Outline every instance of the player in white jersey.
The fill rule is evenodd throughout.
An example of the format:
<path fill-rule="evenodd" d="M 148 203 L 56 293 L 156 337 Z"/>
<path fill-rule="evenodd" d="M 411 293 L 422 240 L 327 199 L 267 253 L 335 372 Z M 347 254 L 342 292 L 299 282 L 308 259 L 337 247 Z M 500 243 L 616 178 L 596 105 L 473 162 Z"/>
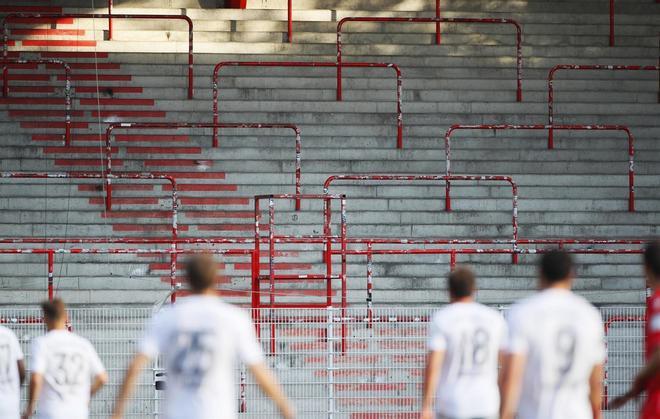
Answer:
<path fill-rule="evenodd" d="M 517 419 L 601 419 L 601 398 L 605 353 L 603 324 L 599 311 L 583 298 L 571 292 L 574 275 L 572 259 L 569 254 L 558 250 L 543 254 L 540 265 L 540 292 L 514 305 L 508 316 L 509 331 L 508 354 L 506 358 L 503 389 L 502 419 L 513 419 L 517 413 Z"/>
<path fill-rule="evenodd" d="M 41 304 L 47 331 L 46 335 L 37 338 L 33 341 L 31 351 L 31 375 L 28 406 L 23 416 L 24 419 L 29 418 L 37 407 L 36 417 L 40 419 L 88 419 L 90 398 L 107 382 L 107 374 L 95 350 L 89 341 L 68 331 L 66 327 L 66 308 L 61 299 L 55 299 Z"/>
<path fill-rule="evenodd" d="M 164 417 L 168 419 L 232 419 L 237 417 L 238 403 L 236 395 L 234 375 L 237 358 L 245 363 L 264 392 L 272 398 L 285 418 L 293 418 L 293 411 L 270 371 L 265 365 L 263 355 L 255 334 L 254 326 L 247 313 L 224 302 L 217 297 L 215 289 L 216 277 L 216 264 L 210 256 L 198 256 L 191 259 L 187 264 L 187 278 L 193 296 L 180 299 L 175 305 L 160 312 L 153 320 L 147 331 L 129 368 L 115 405 L 114 418 L 122 418 L 127 400 L 137 376 L 150 359 L 154 359 L 158 354 L 162 355 L 167 375 L 166 397 Z"/>
<path fill-rule="evenodd" d="M 20 387 L 24 380 L 25 376 L 24 356 L 18 341 L 12 330 L 0 325 L 0 418 L 7 419 L 19 419 L 20 415 Z"/>
<path fill-rule="evenodd" d="M 502 316 L 497 311 L 475 302 L 474 298 L 476 277 L 470 269 L 460 266 L 448 275 L 448 283 L 450 304 L 435 313 L 432 318 L 429 326 L 428 351 L 422 403 L 422 419 L 451 419 L 496 418 L 499 412 L 500 400 L 498 385 L 498 363 L 506 338 L 506 324 Z M 435 409 L 432 407 L 435 398 Z"/>

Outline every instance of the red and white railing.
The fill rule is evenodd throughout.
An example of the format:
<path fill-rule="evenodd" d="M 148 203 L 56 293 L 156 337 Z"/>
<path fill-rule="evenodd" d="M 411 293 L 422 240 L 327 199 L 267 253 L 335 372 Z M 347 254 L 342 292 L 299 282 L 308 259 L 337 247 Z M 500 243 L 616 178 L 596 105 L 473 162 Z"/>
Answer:
<path fill-rule="evenodd" d="M 216 64 L 213 73 L 213 122 L 218 124 L 219 118 L 218 102 L 219 90 L 218 76 L 221 69 L 227 67 L 305 67 L 320 68 L 335 67 L 339 68 L 338 64 L 333 62 L 322 62 L 314 61 L 304 62 L 296 61 L 254 62 L 232 61 L 224 61 Z M 394 70 L 396 75 L 397 131 L 397 148 L 403 148 L 403 123 L 402 100 L 402 74 L 400 69 L 396 64 L 388 63 L 355 62 L 341 64 L 345 67 L 354 68 L 390 68 Z M 217 132 L 214 132 L 214 145 L 217 141 Z"/>
<path fill-rule="evenodd" d="M 462 130 L 542 130 L 592 131 L 621 131 L 626 134 L 628 142 L 628 209 L 631 213 L 635 211 L 635 196 L 634 181 L 635 177 L 634 164 L 634 138 L 630 130 L 627 126 L 619 125 L 535 125 L 520 125 L 498 124 L 490 125 L 486 124 L 482 125 L 463 125 L 457 124 L 451 126 L 445 133 L 446 174 L 451 175 L 451 137 L 454 132 Z M 548 149 L 554 148 L 554 142 L 548 141 Z M 449 182 L 447 182 L 447 196 L 449 193 Z M 550 136 L 549 140 L 553 139 Z"/>

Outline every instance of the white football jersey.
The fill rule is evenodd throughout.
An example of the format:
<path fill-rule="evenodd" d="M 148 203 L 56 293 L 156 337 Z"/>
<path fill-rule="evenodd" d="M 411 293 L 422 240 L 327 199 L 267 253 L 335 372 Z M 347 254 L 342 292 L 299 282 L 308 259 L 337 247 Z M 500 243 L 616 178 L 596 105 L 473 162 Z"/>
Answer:
<path fill-rule="evenodd" d="M 500 399 L 498 384 L 498 356 L 506 341 L 506 324 L 500 313 L 483 305 L 474 302 L 450 304 L 434 314 L 429 327 L 428 350 L 445 352 L 436 398 L 435 411 L 442 416 L 459 418 L 494 417 L 498 414 Z"/>
<path fill-rule="evenodd" d="M 240 309 L 225 303 L 215 296 L 191 296 L 179 300 L 176 304 L 161 311 L 153 320 L 139 348 L 139 352 L 153 358 L 162 353 L 167 376 L 165 418 L 170 419 L 236 419 L 238 406 L 236 395 L 234 375 L 238 358 L 249 366 L 263 362 L 263 354 L 256 339 L 254 326 L 249 316 Z"/>
<path fill-rule="evenodd" d="M 13 419 L 18 419 L 20 416 L 20 382 L 17 365 L 18 361 L 23 360 L 23 353 L 16 337 L 12 331 L 4 326 L 0 326 L 0 418 Z"/>
<path fill-rule="evenodd" d="M 508 319 L 510 333 L 508 347 L 510 353 L 527 355 L 518 410 L 518 419 L 592 419 L 592 413 L 589 401 L 589 379 L 594 366 L 605 361 L 605 350 L 603 324 L 599 311 L 583 298 L 567 290 L 547 289 L 527 298 L 512 307 Z"/>
<path fill-rule="evenodd" d="M 37 405 L 37 419 L 88 419 L 91 384 L 94 376 L 105 372 L 103 365 L 91 343 L 87 340 L 66 330 L 52 330 L 45 335 L 34 340 L 31 350 L 31 371 L 42 375 L 44 379 L 43 387 Z"/>

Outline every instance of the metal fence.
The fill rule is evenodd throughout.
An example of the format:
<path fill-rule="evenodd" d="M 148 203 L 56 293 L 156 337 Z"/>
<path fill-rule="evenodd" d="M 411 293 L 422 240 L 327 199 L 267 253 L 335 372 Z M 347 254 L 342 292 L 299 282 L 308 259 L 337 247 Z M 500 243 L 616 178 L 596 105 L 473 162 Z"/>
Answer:
<path fill-rule="evenodd" d="M 341 309 L 262 309 L 252 317 L 258 320 L 257 327 L 262 346 L 285 391 L 294 402 L 301 418 L 341 418 L 360 419 L 383 418 L 416 418 L 419 411 L 425 354 L 425 342 L 428 318 L 436 308 L 374 307 L 370 318 L 365 308 L 349 308 L 341 318 Z M 89 339 L 97 349 L 109 373 L 110 382 L 91 402 L 92 417 L 107 417 L 112 408 L 114 397 L 143 328 L 155 309 L 151 307 L 99 307 L 69 309 L 70 325 L 73 331 Z M 601 311 L 604 321 L 608 355 L 606 367 L 605 400 L 623 393 L 643 361 L 643 307 L 603 307 Z M 162 369 L 155 362 L 141 375 L 126 417 L 158 418 L 163 394 L 154 386 Z M 241 417 L 277 417 L 274 406 L 260 391 L 242 366 L 236 373 L 237 396 L 236 407 Z M 18 309 L 2 308 L 0 312 L 0 321 L 16 332 L 26 354 L 29 369 L 29 341 L 44 332 L 38 308 Z M 630 404 L 620 411 L 604 413 L 605 419 L 632 419 L 637 417 L 638 405 Z M 341 328 L 347 332 L 346 350 L 342 353 Z"/>

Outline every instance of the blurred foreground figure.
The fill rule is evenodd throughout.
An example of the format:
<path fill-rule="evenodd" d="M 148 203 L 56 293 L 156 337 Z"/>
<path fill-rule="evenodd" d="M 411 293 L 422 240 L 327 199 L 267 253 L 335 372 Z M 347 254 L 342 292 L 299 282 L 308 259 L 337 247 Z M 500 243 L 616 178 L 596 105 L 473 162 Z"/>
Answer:
<path fill-rule="evenodd" d="M 88 419 L 90 398 L 107 382 L 107 374 L 92 344 L 87 340 L 68 331 L 66 327 L 66 308 L 62 300 L 55 299 L 41 304 L 47 331 L 46 335 L 35 339 L 31 349 L 31 375 L 28 405 L 23 419 L 29 418 L 37 407 L 36 417 L 42 419 Z"/>
<path fill-rule="evenodd" d="M 646 390 L 647 398 L 640 415 L 640 419 L 660 419 L 660 242 L 654 242 L 647 246 L 644 256 L 644 267 L 647 284 L 651 291 L 651 295 L 647 300 L 646 323 L 646 366 L 637 374 L 629 391 L 623 395 L 613 400 L 610 406 L 614 409 L 621 407 L 630 400 L 638 397 Z"/>
<path fill-rule="evenodd" d="M 497 418 L 500 404 L 500 396 L 498 386 L 498 359 L 506 338 L 506 324 L 500 313 L 474 301 L 475 285 L 475 275 L 469 268 L 459 267 L 449 274 L 448 285 L 451 303 L 434 314 L 431 321 L 427 346 L 429 351 L 425 374 L 422 419 L 446 418 L 448 419 Z M 436 402 L 433 409 L 434 397 Z"/>
<path fill-rule="evenodd" d="M 540 266 L 540 292 L 514 305 L 508 316 L 509 332 L 502 390 L 502 419 L 600 419 L 603 370 L 605 355 L 603 323 L 599 311 L 583 298 L 571 292 L 574 275 L 573 263 L 569 254 L 561 251 L 553 251 L 542 255 Z"/>
<path fill-rule="evenodd" d="M 0 418 L 7 419 L 18 419 L 20 416 L 20 387 L 24 380 L 25 376 L 24 356 L 18 341 L 12 330 L 0 325 Z"/>
<path fill-rule="evenodd" d="M 198 256 L 190 259 L 187 264 L 187 279 L 192 295 L 181 299 L 175 304 L 156 315 L 148 329 L 128 370 L 115 404 L 114 418 L 121 418 L 136 379 L 147 362 L 158 355 L 162 355 L 167 375 L 166 398 L 164 417 L 168 419 L 232 419 L 237 417 L 237 401 L 234 376 L 237 358 L 245 363 L 266 395 L 271 397 L 285 418 L 293 418 L 293 411 L 270 371 L 265 365 L 262 351 L 256 339 L 254 327 L 248 315 L 241 310 L 223 302 L 216 294 L 216 265 L 211 256 Z"/>

